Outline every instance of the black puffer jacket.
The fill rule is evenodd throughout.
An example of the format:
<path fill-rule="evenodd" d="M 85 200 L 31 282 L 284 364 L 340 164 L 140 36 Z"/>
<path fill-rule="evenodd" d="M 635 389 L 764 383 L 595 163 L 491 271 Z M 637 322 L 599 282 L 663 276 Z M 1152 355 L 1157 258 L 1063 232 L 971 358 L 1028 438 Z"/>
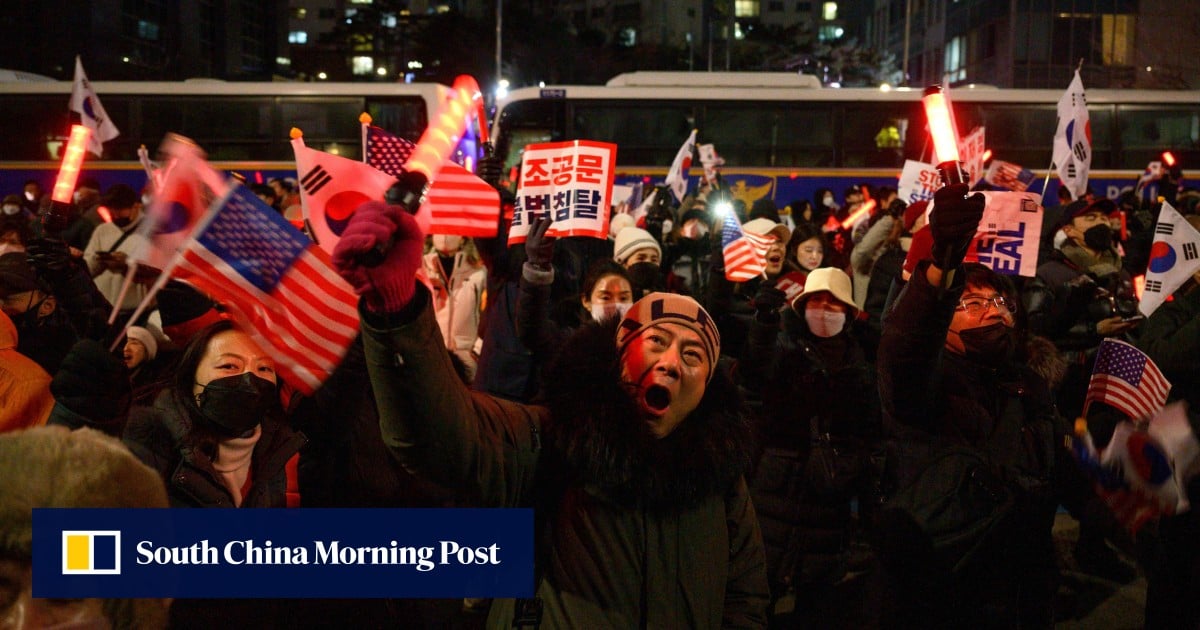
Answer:
<path fill-rule="evenodd" d="M 124 434 L 124 442 L 140 460 L 158 472 L 165 482 L 172 507 L 234 507 L 233 497 L 212 468 L 212 456 L 196 443 L 191 432 L 193 421 L 189 412 L 169 388 L 160 392 L 151 407 L 133 407 Z M 262 433 L 253 451 L 251 467 L 252 486 L 241 503 L 241 507 L 287 507 L 287 483 L 286 464 L 307 441 L 303 435 L 290 429 L 279 419 L 268 417 L 262 421 Z"/>
<path fill-rule="evenodd" d="M 955 574 L 945 573 L 928 554 L 909 557 L 905 576 L 892 575 L 891 587 L 901 595 L 892 602 L 898 610 L 885 612 L 884 618 L 903 619 L 908 623 L 951 627 L 1049 625 L 1055 568 L 1051 533 L 1057 502 L 1055 498 L 1055 409 L 1044 380 L 1025 364 L 1014 362 L 992 369 L 943 350 L 948 327 L 964 286 L 960 283 L 945 290 L 930 286 L 925 277 L 926 263 L 921 263 L 884 321 L 878 368 L 891 484 L 902 489 L 923 470 L 933 454 L 951 447 L 965 448 L 983 458 L 990 473 L 997 475 L 1015 500 L 1013 511 L 987 539 L 970 564 Z M 880 531 L 889 549 L 916 549 L 896 531 Z"/>
<path fill-rule="evenodd" d="M 782 329 L 757 322 L 752 324 L 747 355 L 740 368 L 745 387 L 763 399 L 759 426 L 763 448 L 749 486 L 761 521 L 774 597 L 781 594 L 778 589 L 810 582 L 834 583 L 842 578 L 846 570 L 844 559 L 852 533 L 851 500 L 857 496 L 861 507 L 867 512 L 877 497 L 869 496 L 875 482 L 871 462 L 880 438 L 880 411 L 873 368 L 865 361 L 861 347 L 849 330 L 828 339 L 813 336 L 801 318 L 790 308 L 783 310 Z M 812 455 L 813 442 L 826 433 L 837 450 L 833 479 L 828 478 Z"/>

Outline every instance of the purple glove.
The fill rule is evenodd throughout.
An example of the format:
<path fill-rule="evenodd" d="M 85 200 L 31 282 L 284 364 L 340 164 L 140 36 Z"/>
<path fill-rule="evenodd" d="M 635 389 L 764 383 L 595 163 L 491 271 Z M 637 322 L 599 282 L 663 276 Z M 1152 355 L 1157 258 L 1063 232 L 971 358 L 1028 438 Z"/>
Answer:
<path fill-rule="evenodd" d="M 379 201 L 368 201 L 357 208 L 335 248 L 332 258 L 335 268 L 365 300 L 368 310 L 382 314 L 394 313 L 403 309 L 411 300 L 415 292 L 417 271 L 421 268 L 424 237 L 414 217 L 398 205 L 388 205 Z M 386 247 L 389 241 L 393 241 L 382 263 L 374 267 L 363 266 L 359 258 L 379 245 Z"/>

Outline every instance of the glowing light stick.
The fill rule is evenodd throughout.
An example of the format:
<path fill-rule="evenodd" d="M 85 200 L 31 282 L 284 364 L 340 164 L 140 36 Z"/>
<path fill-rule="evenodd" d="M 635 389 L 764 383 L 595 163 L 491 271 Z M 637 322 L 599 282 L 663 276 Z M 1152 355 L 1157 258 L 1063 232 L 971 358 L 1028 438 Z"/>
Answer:
<path fill-rule="evenodd" d="M 91 134 L 91 130 L 83 125 L 73 125 L 61 165 L 52 194 L 52 200 L 59 203 L 68 204 L 72 201 L 73 194 L 80 171 L 87 143 Z"/>
<path fill-rule="evenodd" d="M 992 158 L 992 152 L 990 149 L 986 149 L 982 156 L 982 161 L 986 163 Z"/>
<path fill-rule="evenodd" d="M 398 178 L 400 185 L 389 191 L 388 202 L 403 206 L 409 212 L 415 215 L 420 207 L 422 198 L 459 142 L 467 125 L 468 115 L 475 106 L 474 100 L 480 95 L 477 81 L 469 75 L 459 75 L 452 86 L 454 94 L 438 111 L 419 139 L 404 167 L 406 172 Z M 382 263 L 394 243 L 394 237 L 359 255 L 358 262 L 365 267 L 375 267 Z M 393 192 L 399 193 L 393 198 Z"/>
<path fill-rule="evenodd" d="M 872 199 L 862 204 L 855 212 L 845 218 L 841 223 L 842 229 L 846 229 L 855 224 L 866 214 L 872 211 L 876 205 L 876 201 Z"/>
<path fill-rule="evenodd" d="M 937 169 L 946 185 L 966 182 L 966 177 L 959 162 L 958 139 L 951 115 L 948 101 L 939 86 L 931 86 L 925 90 L 922 101 L 926 114 L 929 130 L 933 140 L 936 157 L 939 163 Z"/>
<path fill-rule="evenodd" d="M 1176 159 L 1170 151 L 1166 151 L 1162 155 L 1163 160 L 1168 167 L 1174 167 L 1176 163 Z"/>

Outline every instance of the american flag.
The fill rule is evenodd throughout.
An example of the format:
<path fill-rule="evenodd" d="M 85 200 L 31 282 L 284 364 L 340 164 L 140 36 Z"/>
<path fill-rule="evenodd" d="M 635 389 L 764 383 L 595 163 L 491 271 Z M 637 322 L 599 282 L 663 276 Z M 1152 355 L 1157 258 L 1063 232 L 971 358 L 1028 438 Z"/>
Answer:
<path fill-rule="evenodd" d="M 1166 402 L 1171 385 L 1149 357 L 1131 344 L 1116 339 L 1104 339 L 1099 348 L 1085 400 L 1085 409 L 1093 401 L 1103 402 L 1116 408 L 1135 420 L 1147 417 L 1162 409 Z"/>
<path fill-rule="evenodd" d="M 734 214 L 730 212 L 725 217 L 722 232 L 722 241 L 726 278 L 731 281 L 745 281 L 764 274 L 766 266 L 766 256 L 772 242 L 771 237 L 764 237 L 744 232 Z"/>
<path fill-rule="evenodd" d="M 310 394 L 335 370 L 358 331 L 357 298 L 352 288 L 334 270 L 327 254 L 310 241 L 307 237 L 243 186 L 234 185 L 224 200 L 206 213 L 194 238 L 189 241 L 175 274 L 225 305 L 237 321 L 265 352 L 276 358 L 278 374 L 303 393 Z"/>
<path fill-rule="evenodd" d="M 1036 178 L 1033 172 L 1017 164 L 998 160 L 994 160 L 989 166 L 984 177 L 986 182 L 996 187 L 1019 192 L 1025 191 Z"/>
<path fill-rule="evenodd" d="M 430 233 L 447 234 L 475 237 L 494 237 L 498 234 L 499 192 L 458 164 L 447 161 L 439 172 L 437 178 L 427 192 L 422 212 L 428 211 Z M 375 126 L 364 123 L 364 153 L 367 163 L 379 170 L 397 177 L 405 171 L 404 166 L 416 145 Z"/>

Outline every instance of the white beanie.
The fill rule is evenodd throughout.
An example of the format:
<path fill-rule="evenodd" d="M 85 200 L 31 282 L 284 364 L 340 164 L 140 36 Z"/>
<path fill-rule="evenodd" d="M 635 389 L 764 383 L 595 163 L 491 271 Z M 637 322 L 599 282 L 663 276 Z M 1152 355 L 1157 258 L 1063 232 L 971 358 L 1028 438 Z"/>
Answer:
<path fill-rule="evenodd" d="M 138 326 L 130 326 L 125 335 L 130 339 L 138 341 L 145 347 L 147 355 L 147 360 L 153 360 L 156 356 L 158 344 L 154 334 L 146 328 Z"/>
<path fill-rule="evenodd" d="M 622 265 L 634 252 L 642 249 L 651 248 L 657 251 L 661 258 L 662 252 L 659 243 L 645 230 L 635 227 L 626 227 L 617 234 L 614 246 L 614 260 Z"/>
<path fill-rule="evenodd" d="M 624 213 L 612 215 L 610 222 L 610 229 L 609 231 L 610 237 L 615 239 L 616 235 L 626 228 L 635 226 L 635 221 L 631 215 Z"/>

